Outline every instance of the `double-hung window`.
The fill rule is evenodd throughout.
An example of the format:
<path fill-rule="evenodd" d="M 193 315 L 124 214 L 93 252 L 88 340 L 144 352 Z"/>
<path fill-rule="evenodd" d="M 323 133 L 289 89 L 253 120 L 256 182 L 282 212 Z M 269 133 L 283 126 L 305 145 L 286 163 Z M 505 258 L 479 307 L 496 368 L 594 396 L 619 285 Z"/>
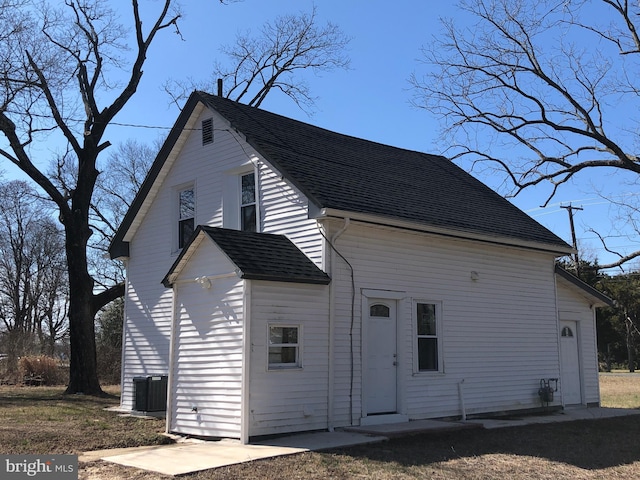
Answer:
<path fill-rule="evenodd" d="M 193 233 L 195 228 L 195 192 L 193 187 L 189 187 L 181 190 L 178 193 L 178 245 L 178 249 L 182 249 Z"/>
<path fill-rule="evenodd" d="M 301 367 L 300 352 L 300 330 L 299 326 L 281 325 L 275 325 L 271 324 L 268 328 L 268 369 L 297 368 Z"/>
<path fill-rule="evenodd" d="M 257 215 L 256 194 L 255 173 L 251 172 L 241 176 L 241 193 L 240 216 L 240 230 L 244 231 L 255 232 L 257 231 Z"/>
<path fill-rule="evenodd" d="M 417 371 L 422 372 L 434 371 L 436 372 L 441 370 L 440 351 L 439 345 L 441 336 L 440 305 L 436 303 L 417 302 L 415 305 L 416 321 L 417 343 Z"/>

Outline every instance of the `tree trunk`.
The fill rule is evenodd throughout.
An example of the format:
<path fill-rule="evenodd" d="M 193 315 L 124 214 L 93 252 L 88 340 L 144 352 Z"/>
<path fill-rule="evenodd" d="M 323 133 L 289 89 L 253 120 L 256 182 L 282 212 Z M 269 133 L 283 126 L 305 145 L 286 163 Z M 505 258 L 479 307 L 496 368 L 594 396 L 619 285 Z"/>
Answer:
<path fill-rule="evenodd" d="M 632 322 L 628 316 L 626 319 L 626 340 L 628 355 L 628 368 L 630 373 L 633 373 L 635 370 L 635 351 L 633 339 L 633 335 Z"/>
<path fill-rule="evenodd" d="M 69 279 L 69 306 L 70 372 L 69 383 L 65 393 L 70 394 L 78 394 L 99 395 L 103 393 L 98 381 L 93 302 L 93 292 L 94 280 L 88 272 L 86 246 L 91 233 L 88 224 L 88 216 L 84 217 L 80 211 L 76 210 L 71 219 L 65 219 L 67 264 Z"/>

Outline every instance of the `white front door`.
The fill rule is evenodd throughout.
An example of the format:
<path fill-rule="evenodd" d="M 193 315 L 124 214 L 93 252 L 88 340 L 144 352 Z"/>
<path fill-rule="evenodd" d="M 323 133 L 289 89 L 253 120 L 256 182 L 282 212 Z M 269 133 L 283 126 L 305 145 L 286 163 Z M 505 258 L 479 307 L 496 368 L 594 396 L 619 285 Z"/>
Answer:
<path fill-rule="evenodd" d="M 560 321 L 561 355 L 561 387 L 564 405 L 581 404 L 581 389 L 580 370 L 578 346 L 578 337 L 577 322 L 573 321 Z"/>
<path fill-rule="evenodd" d="M 366 392 L 366 405 L 367 415 L 391 413 L 397 413 L 397 377 L 396 305 L 395 301 L 375 299 L 369 299 L 368 305 L 369 309 L 368 313 L 365 317 L 367 337 L 366 380 L 365 384 Z"/>

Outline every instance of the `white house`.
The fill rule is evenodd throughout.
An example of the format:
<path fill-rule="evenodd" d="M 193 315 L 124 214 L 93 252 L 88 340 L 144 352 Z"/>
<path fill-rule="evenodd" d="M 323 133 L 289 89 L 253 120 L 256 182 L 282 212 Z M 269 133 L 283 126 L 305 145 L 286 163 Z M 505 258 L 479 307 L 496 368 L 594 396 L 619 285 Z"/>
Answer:
<path fill-rule="evenodd" d="M 595 309 L 610 300 L 554 265 L 556 258 L 573 252 L 569 245 L 445 158 L 397 148 L 350 137 L 201 92 L 192 93 L 111 245 L 111 256 L 126 261 L 127 277 L 123 347 L 122 408 L 134 409 L 135 377 L 168 376 L 167 429 L 172 432 L 210 437 L 234 437 L 246 442 L 253 436 L 427 418 L 452 417 L 541 408 L 540 380 L 559 379 L 551 407 L 599 404 Z"/>

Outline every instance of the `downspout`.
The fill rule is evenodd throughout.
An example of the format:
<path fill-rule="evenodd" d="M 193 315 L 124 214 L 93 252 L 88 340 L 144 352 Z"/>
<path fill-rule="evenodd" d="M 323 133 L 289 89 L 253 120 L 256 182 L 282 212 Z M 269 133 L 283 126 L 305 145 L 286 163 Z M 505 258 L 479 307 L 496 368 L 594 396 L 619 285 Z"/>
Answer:
<path fill-rule="evenodd" d="M 123 307 L 124 311 L 123 325 L 121 337 L 121 369 L 120 375 L 121 381 L 120 380 L 121 391 L 125 385 L 125 364 L 127 339 L 128 325 L 126 318 L 127 306 L 129 302 L 127 300 L 128 296 L 127 294 L 129 285 L 128 278 L 128 274 L 125 277 L 125 290 Z M 123 397 L 121 394 L 120 405 L 120 409 L 124 410 Z M 123 260 L 125 271 L 127 271 L 128 263 L 127 259 Z M 134 410 L 131 408 L 127 410 Z"/>
<path fill-rule="evenodd" d="M 562 406 L 564 409 L 565 401 L 563 387 L 562 368 L 561 347 L 560 324 L 560 314 L 559 309 L 558 290 L 557 275 L 555 272 L 555 258 L 554 261 L 554 270 L 553 275 L 554 295 L 555 306 L 556 324 L 556 341 L 557 361 L 558 359 L 557 368 L 557 378 L 560 378 L 561 391 L 562 397 Z"/>
<path fill-rule="evenodd" d="M 250 334 L 251 328 L 251 304 L 252 300 L 251 289 L 251 280 L 244 280 L 244 287 L 243 302 L 244 306 L 243 325 L 243 354 L 241 386 L 241 415 L 240 438 L 240 443 L 244 445 L 249 444 L 250 399 L 249 397 L 250 385 L 250 363 L 251 341 Z"/>
<path fill-rule="evenodd" d="M 167 389 L 166 421 L 165 432 L 170 434 L 172 419 L 173 391 L 172 386 L 174 382 L 174 351 L 176 343 L 176 338 L 177 320 L 176 316 L 177 309 L 176 307 L 178 291 L 178 285 L 172 284 L 172 291 L 171 322 L 171 329 L 169 347 L 169 357 Z"/>
<path fill-rule="evenodd" d="M 599 380 L 596 382 L 597 386 L 597 403 L 590 406 L 600 407 L 601 405 L 600 385 L 598 372 L 599 370 L 598 359 L 597 334 L 594 335 L 593 344 L 594 352 L 596 352 L 595 359 L 595 366 L 596 378 Z M 597 308 L 594 304 L 589 306 L 593 313 L 592 316 L 592 327 L 594 332 L 597 332 L 597 317 Z M 583 403 L 590 407 L 587 393 L 585 388 Z"/>
<path fill-rule="evenodd" d="M 345 218 L 343 227 L 335 233 L 328 242 L 330 247 L 330 269 L 332 280 L 329 286 L 329 356 L 328 379 L 328 394 L 327 417 L 327 425 L 330 432 L 334 431 L 334 399 L 335 367 L 334 357 L 335 345 L 335 287 L 335 279 L 334 275 L 336 267 L 336 257 L 335 252 L 331 251 L 335 249 L 334 245 L 338 238 L 343 234 L 350 224 L 350 218 Z"/>

